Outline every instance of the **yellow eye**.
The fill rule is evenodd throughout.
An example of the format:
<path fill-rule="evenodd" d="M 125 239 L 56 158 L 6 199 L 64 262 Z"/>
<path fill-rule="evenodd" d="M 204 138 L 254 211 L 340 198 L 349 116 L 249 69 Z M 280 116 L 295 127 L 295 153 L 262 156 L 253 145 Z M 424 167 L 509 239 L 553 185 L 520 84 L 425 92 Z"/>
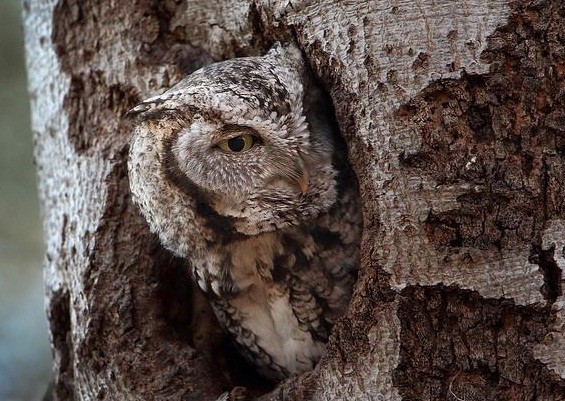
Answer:
<path fill-rule="evenodd" d="M 229 139 L 225 139 L 219 142 L 218 145 L 222 150 L 226 152 L 237 153 L 243 152 L 250 149 L 254 145 L 255 141 L 255 137 L 249 134 L 242 134 Z"/>

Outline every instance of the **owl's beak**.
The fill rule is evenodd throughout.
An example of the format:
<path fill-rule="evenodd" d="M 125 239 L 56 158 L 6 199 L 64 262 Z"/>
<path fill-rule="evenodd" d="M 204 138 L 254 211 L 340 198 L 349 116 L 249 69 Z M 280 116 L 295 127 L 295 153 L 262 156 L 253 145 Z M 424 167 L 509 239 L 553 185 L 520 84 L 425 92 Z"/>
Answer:
<path fill-rule="evenodd" d="M 297 174 L 293 178 L 295 183 L 298 187 L 303 195 L 305 195 L 308 189 L 309 185 L 309 175 L 308 170 L 302 157 L 298 157 L 296 162 L 297 166 Z"/>

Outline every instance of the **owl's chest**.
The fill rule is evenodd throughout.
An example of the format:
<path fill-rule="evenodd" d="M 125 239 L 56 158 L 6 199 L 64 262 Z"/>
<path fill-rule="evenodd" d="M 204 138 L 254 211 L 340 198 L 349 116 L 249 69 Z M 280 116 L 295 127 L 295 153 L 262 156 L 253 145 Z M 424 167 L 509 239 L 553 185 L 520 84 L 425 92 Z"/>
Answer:
<path fill-rule="evenodd" d="M 266 297 L 278 287 L 273 280 L 272 273 L 276 257 L 285 251 L 277 234 L 270 234 L 254 237 L 241 241 L 234 242 L 226 245 L 218 245 L 202 250 L 199 257 L 194 258 L 191 262 L 193 277 L 203 291 L 214 297 L 230 300 L 252 292 L 257 298 L 255 304 L 261 303 L 261 299 Z"/>
<path fill-rule="evenodd" d="M 262 237 L 232 245 L 227 249 L 217 249 L 214 256 L 209 257 L 209 262 L 214 262 L 213 266 L 207 265 L 195 270 L 195 277 L 202 289 L 212 297 L 215 311 L 220 323 L 243 349 L 248 359 L 261 368 L 269 368 L 269 375 L 276 379 L 313 368 L 323 350 L 323 344 L 316 341 L 298 320 L 291 300 L 290 281 L 273 279 L 274 262 L 286 252 L 276 234 L 269 234 Z"/>
<path fill-rule="evenodd" d="M 315 341 L 309 332 L 300 325 L 290 301 L 288 292 L 283 291 L 279 288 L 254 284 L 247 291 L 243 292 L 222 304 L 223 310 L 217 315 L 222 317 L 224 312 L 231 315 L 223 323 L 227 331 L 231 333 L 237 343 L 244 348 L 247 357 L 256 365 L 280 373 L 273 378 L 277 379 L 308 370 L 312 369 L 323 352 L 323 344 Z"/>

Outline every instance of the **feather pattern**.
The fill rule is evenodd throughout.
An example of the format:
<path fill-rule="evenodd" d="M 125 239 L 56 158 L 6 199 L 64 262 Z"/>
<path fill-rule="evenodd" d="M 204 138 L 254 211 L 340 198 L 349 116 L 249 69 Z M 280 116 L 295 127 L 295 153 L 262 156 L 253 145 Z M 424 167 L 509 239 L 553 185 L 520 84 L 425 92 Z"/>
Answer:
<path fill-rule="evenodd" d="M 266 56 L 242 58 L 214 64 L 197 71 L 163 94 L 146 100 L 128 113 L 135 126 L 130 152 L 129 173 L 132 195 L 153 232 L 157 233 L 164 246 L 188 261 L 194 280 L 207 296 L 221 325 L 232 337 L 242 352 L 266 377 L 277 380 L 312 369 L 322 354 L 336 320 L 344 313 L 355 282 L 362 222 L 356 178 L 347 162 L 345 146 L 337 131 L 330 102 L 310 77 L 300 51 L 293 46 L 276 45 Z M 224 152 L 216 146 L 219 140 L 233 138 L 239 131 L 254 136 L 254 146 L 243 152 Z"/>

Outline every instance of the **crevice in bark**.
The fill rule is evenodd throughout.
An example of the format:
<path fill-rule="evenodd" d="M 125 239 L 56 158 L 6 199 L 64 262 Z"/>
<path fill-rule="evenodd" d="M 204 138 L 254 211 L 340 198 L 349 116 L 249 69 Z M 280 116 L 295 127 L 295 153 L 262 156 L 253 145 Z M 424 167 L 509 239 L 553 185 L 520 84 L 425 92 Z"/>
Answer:
<path fill-rule="evenodd" d="M 157 276 L 157 296 L 161 303 L 161 311 L 162 317 L 166 323 L 166 327 L 170 327 L 172 331 L 163 331 L 162 335 L 167 338 L 173 339 L 177 339 L 192 346 L 194 346 L 191 330 L 191 325 L 192 311 L 190 307 L 193 289 L 191 282 L 188 269 L 184 262 L 177 258 L 161 246 L 158 242 L 157 238 L 151 236 L 150 256 L 156 268 L 155 272 Z"/>
<path fill-rule="evenodd" d="M 73 363 L 73 350 L 71 326 L 70 307 L 70 297 L 68 291 L 61 289 L 52 293 L 49 306 L 49 316 L 50 330 L 52 338 L 52 345 L 58 369 L 55 373 L 54 399 L 64 401 L 74 401 L 74 383 L 75 377 Z"/>
<path fill-rule="evenodd" d="M 285 19 L 281 15 L 275 16 L 271 7 L 263 2 L 255 0 L 251 2 L 248 17 L 249 26 L 252 32 L 252 46 L 260 52 L 257 54 L 264 54 L 277 40 L 283 43 L 292 42 L 299 43 L 293 39 L 295 34 L 292 26 L 282 23 L 281 19 Z"/>
<path fill-rule="evenodd" d="M 554 257 L 555 249 L 554 245 L 550 249 L 544 250 L 539 245 L 534 245 L 531 249 L 530 254 L 530 262 L 538 265 L 544 276 L 544 284 L 540 290 L 545 299 L 550 303 L 554 303 L 559 296 L 563 295 L 562 288 L 562 271 L 557 264 Z"/>
<path fill-rule="evenodd" d="M 284 42 L 284 38 L 288 36 L 288 32 L 286 29 L 281 32 L 276 33 L 271 31 L 270 27 L 268 27 L 262 17 L 260 8 L 254 0 L 250 5 L 248 19 L 249 26 L 252 32 L 251 43 L 252 48 L 259 54 L 264 54 L 271 48 L 275 41 L 280 40 Z"/>

